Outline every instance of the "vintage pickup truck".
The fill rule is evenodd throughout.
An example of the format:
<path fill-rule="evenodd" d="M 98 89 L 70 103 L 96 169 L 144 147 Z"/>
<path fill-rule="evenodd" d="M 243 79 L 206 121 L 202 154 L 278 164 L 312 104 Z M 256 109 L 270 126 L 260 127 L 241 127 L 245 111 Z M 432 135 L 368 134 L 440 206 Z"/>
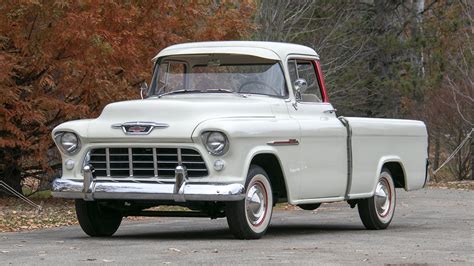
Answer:
<path fill-rule="evenodd" d="M 154 71 L 150 86 L 144 85 L 141 90 L 143 99 L 108 104 L 98 118 L 66 122 L 56 127 L 51 134 L 61 153 L 63 165 L 62 177 L 53 181 L 53 196 L 75 199 L 77 217 L 84 232 L 91 236 L 110 236 L 116 232 L 124 216 L 155 216 L 226 217 L 230 230 L 237 238 L 248 239 L 259 238 L 264 235 L 270 223 L 273 206 L 280 202 L 286 202 L 310 211 L 327 202 L 347 201 L 353 207 L 357 206 L 361 220 L 367 229 L 383 229 L 388 227 L 394 215 L 396 199 L 396 188 L 403 188 L 408 191 L 423 188 L 427 181 L 428 144 L 427 131 L 424 122 L 408 120 L 338 117 L 328 98 L 318 55 L 312 48 L 294 44 L 263 42 L 232 41 L 228 42 L 205 42 L 174 45 L 162 50 L 154 59 Z M 175 205 L 190 208 L 184 211 L 163 211 L 156 206 Z"/>

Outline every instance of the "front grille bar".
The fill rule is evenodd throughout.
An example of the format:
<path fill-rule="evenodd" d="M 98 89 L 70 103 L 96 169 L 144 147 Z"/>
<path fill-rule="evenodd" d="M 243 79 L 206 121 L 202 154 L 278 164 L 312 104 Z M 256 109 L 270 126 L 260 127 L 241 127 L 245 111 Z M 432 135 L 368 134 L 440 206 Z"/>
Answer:
<path fill-rule="evenodd" d="M 154 177 L 158 177 L 158 166 L 157 155 L 156 148 L 152 148 L 153 155 L 153 159 L 154 173 Z"/>
<path fill-rule="evenodd" d="M 110 174 L 110 155 L 109 148 L 106 148 L 106 173 L 107 177 L 108 177 L 112 176 Z"/>
<path fill-rule="evenodd" d="M 128 150 L 129 166 L 129 176 L 132 177 L 133 177 L 133 157 L 132 148 L 129 147 Z"/>
<path fill-rule="evenodd" d="M 179 148 L 177 149 L 178 161 L 178 165 L 181 166 L 182 164 L 182 158 L 181 149 Z"/>
<path fill-rule="evenodd" d="M 202 177 L 208 175 L 208 170 L 202 157 L 197 150 L 186 148 L 170 148 L 134 147 L 112 148 L 111 147 L 94 149 L 91 152 L 91 158 L 88 162 L 94 167 L 99 177 L 111 177 L 115 178 L 138 177 L 156 177 L 173 178 L 175 167 L 180 166 L 185 166 L 190 177 Z"/>

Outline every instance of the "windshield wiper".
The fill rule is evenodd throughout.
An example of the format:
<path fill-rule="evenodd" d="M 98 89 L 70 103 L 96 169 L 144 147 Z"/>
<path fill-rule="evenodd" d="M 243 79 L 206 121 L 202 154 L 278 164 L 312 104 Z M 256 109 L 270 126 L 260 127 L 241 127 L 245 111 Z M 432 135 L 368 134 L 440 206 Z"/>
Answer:
<path fill-rule="evenodd" d="M 203 92 L 222 92 L 235 94 L 241 97 L 247 98 L 246 97 L 246 96 L 237 92 L 233 91 L 234 90 L 222 89 L 208 89 Z"/>
<path fill-rule="evenodd" d="M 182 90 L 177 90 L 164 93 L 157 95 L 159 99 L 160 98 L 163 96 L 171 94 L 176 94 L 192 92 L 205 92 L 197 89 L 184 89 Z"/>

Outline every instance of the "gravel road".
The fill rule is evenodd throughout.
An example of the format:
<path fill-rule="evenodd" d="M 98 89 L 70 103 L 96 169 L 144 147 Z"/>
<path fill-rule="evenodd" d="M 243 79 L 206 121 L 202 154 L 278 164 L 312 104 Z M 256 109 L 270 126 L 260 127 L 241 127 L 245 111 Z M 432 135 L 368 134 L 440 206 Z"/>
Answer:
<path fill-rule="evenodd" d="M 45 265 L 94 264 L 133 264 L 137 265 L 186 264 L 278 264 L 282 263 L 303 264 L 374 264 L 449 263 L 474 264 L 474 191 L 467 191 L 448 189 L 425 189 L 407 193 L 402 190 L 397 190 L 398 201 L 395 216 L 389 229 L 380 231 L 366 231 L 359 219 L 356 209 L 350 209 L 346 203 L 326 204 L 316 211 L 290 210 L 276 210 L 270 227 L 264 239 L 249 241 L 235 240 L 228 231 L 225 219 L 212 220 L 201 218 L 155 218 L 137 222 L 124 222 L 114 237 L 102 239 L 87 238 L 78 226 L 19 233 L 0 233 L 0 265 L 41 264 Z"/>

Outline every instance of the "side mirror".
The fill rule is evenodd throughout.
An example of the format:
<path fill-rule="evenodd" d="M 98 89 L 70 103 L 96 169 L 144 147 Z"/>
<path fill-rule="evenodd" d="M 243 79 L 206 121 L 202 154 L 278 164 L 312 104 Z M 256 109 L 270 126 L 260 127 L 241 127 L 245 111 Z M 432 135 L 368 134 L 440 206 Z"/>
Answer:
<path fill-rule="evenodd" d="M 144 81 L 141 85 L 140 89 L 140 93 L 141 99 L 145 99 L 144 98 L 148 93 L 149 88 L 147 83 L 145 82 Z"/>
<path fill-rule="evenodd" d="M 296 79 L 294 83 L 295 97 L 297 102 L 301 101 L 302 99 L 302 92 L 304 92 L 308 87 L 307 82 L 305 79 L 299 78 L 297 79 Z"/>

